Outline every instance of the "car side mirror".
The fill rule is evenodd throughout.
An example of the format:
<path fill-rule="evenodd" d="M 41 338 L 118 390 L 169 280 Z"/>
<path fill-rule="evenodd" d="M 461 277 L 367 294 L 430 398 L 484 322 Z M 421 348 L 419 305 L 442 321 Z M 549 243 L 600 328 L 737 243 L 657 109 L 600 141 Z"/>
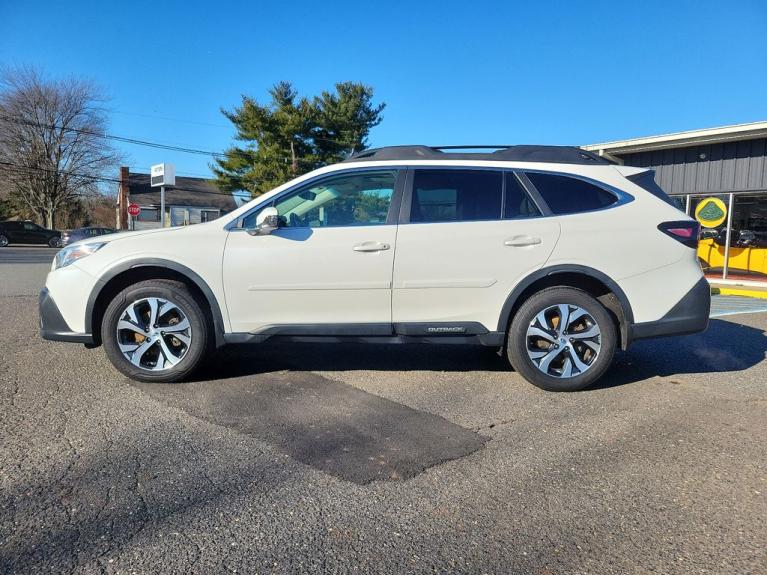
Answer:
<path fill-rule="evenodd" d="M 253 236 L 264 235 L 268 235 L 270 234 L 280 227 L 281 221 L 277 209 L 274 207 L 266 207 L 257 215 L 256 220 L 255 227 L 247 229 L 248 233 Z"/>

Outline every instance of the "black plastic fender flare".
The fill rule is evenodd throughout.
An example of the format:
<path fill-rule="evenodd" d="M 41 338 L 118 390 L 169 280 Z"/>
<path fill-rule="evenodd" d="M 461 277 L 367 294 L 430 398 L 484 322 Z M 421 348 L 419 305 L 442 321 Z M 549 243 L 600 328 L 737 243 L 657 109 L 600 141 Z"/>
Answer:
<path fill-rule="evenodd" d="M 218 301 L 208 284 L 196 273 L 187 267 L 174 261 L 158 258 L 141 258 L 141 259 L 124 262 L 110 269 L 99 279 L 89 295 L 85 315 L 85 328 L 92 328 L 93 316 L 96 302 L 104 287 L 115 277 L 129 270 L 144 267 L 162 267 L 178 273 L 186 277 L 200 289 L 207 301 L 211 310 L 216 346 L 219 347 L 224 344 L 224 335 L 225 331 L 223 317 Z"/>
<path fill-rule="evenodd" d="M 505 333 L 511 318 L 511 314 L 519 298 L 525 290 L 537 281 L 550 276 L 563 273 L 574 273 L 590 277 L 603 283 L 617 298 L 621 306 L 624 321 L 620 328 L 624 349 L 631 341 L 631 329 L 634 323 L 632 308 L 626 295 L 616 282 L 599 270 L 585 266 L 573 264 L 562 264 L 539 269 L 526 277 L 516 285 L 507 298 L 502 308 L 497 327 L 498 332 Z"/>

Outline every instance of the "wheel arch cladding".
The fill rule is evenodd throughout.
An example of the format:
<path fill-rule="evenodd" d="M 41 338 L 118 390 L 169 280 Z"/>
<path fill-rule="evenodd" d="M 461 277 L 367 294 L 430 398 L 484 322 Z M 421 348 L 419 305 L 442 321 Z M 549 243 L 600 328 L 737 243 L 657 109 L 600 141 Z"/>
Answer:
<path fill-rule="evenodd" d="M 127 262 L 112 269 L 103 276 L 90 294 L 86 309 L 85 325 L 91 327 L 95 345 L 101 345 L 101 324 L 106 308 L 116 295 L 125 288 L 141 281 L 156 279 L 174 280 L 185 284 L 203 307 L 213 328 L 216 347 L 223 345 L 224 323 L 220 307 L 216 298 L 209 286 L 201 277 L 188 268 L 175 262 L 157 259 L 148 259 L 139 261 Z"/>
<path fill-rule="evenodd" d="M 620 346 L 625 350 L 631 340 L 631 326 L 633 322 L 633 314 L 629 301 L 622 289 L 604 273 L 589 267 L 574 265 L 561 265 L 541 269 L 523 279 L 512 291 L 503 306 L 498 325 L 498 331 L 506 332 L 511 321 L 520 307 L 531 295 L 549 287 L 562 286 L 580 289 L 595 297 L 608 311 L 614 319 L 620 338 Z"/>

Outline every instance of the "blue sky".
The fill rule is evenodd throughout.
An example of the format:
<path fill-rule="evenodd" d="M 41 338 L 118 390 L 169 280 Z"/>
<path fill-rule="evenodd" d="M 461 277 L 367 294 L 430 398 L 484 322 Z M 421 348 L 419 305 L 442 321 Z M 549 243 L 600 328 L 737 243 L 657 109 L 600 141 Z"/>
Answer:
<path fill-rule="evenodd" d="M 524 143 L 579 144 L 767 119 L 767 4 L 763 1 L 710 1 L 456 2 L 236 2 L 230 1 L 28 2 L 0 1 L 0 65 L 36 65 L 51 75 L 75 74 L 92 78 L 111 97 L 111 133 L 122 136 L 218 151 L 231 143 L 233 131 L 219 109 L 237 106 L 243 93 L 265 100 L 267 89 L 279 80 L 291 80 L 302 94 L 312 95 L 346 79 L 373 85 L 377 100 L 387 102 L 383 123 L 371 133 L 370 145 L 412 144 Z M 120 148 L 131 168 L 143 170 L 160 161 L 174 162 L 179 174 L 209 175 L 208 157 L 124 145 Z"/>

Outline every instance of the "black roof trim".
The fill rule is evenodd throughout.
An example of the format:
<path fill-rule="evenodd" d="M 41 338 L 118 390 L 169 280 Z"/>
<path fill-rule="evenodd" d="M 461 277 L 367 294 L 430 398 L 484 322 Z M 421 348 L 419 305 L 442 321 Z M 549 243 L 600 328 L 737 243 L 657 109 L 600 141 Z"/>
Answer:
<path fill-rule="evenodd" d="M 596 165 L 609 165 L 613 163 L 592 152 L 573 146 L 531 145 L 491 146 L 438 146 L 408 145 L 367 149 L 348 158 L 345 162 L 397 160 L 475 160 L 498 161 L 515 161 Z M 496 149 L 492 152 L 454 152 L 451 150 L 474 150 L 476 149 Z"/>

